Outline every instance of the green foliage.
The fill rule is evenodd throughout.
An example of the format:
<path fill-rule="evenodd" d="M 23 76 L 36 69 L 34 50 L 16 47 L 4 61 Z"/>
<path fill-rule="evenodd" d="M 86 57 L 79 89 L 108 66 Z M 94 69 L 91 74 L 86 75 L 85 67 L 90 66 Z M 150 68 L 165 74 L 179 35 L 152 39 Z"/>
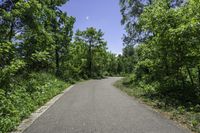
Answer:
<path fill-rule="evenodd" d="M 40 106 L 45 103 L 54 96 L 58 94 L 68 86 L 66 83 L 58 79 L 54 76 L 50 74 L 44 73 L 32 73 L 25 79 L 21 79 L 20 77 L 16 77 L 15 80 L 17 80 L 19 84 L 13 84 L 11 91 L 8 93 L 2 89 L 0 89 L 0 132 L 4 133 L 10 131 L 17 126 L 22 119 L 29 116 L 31 112 L 32 112 Z"/>
<path fill-rule="evenodd" d="M 92 28 L 88 28 L 84 31 L 80 31 L 78 30 L 75 37 L 75 42 L 80 44 L 84 45 L 86 52 L 85 57 L 84 57 L 87 62 L 86 63 L 85 69 L 87 76 L 91 78 L 92 77 L 98 77 L 102 75 L 102 71 L 104 66 L 103 62 L 104 62 L 106 58 L 105 59 L 106 53 L 106 43 L 102 37 L 103 37 L 103 32 L 100 30 L 97 31 L 95 28 L 91 27 Z"/>
<path fill-rule="evenodd" d="M 144 42 L 148 36 L 149 37 L 151 34 L 152 33 L 148 31 L 144 31 L 139 28 L 139 24 L 140 26 L 138 19 L 140 19 L 140 18 L 143 13 L 145 8 L 154 4 L 157 0 L 120 0 L 120 4 L 122 17 L 121 23 L 125 26 L 126 33 L 123 38 L 125 46 L 126 45 L 135 45 L 138 43 Z M 166 0 L 162 2 L 165 2 L 168 7 L 175 8 L 181 6 L 184 2 L 186 0 Z M 161 25 L 160 23 L 159 25 Z"/>
<path fill-rule="evenodd" d="M 0 82 L 0 133 L 2 133 L 10 131 L 17 126 L 22 119 L 26 117 L 37 108 L 46 102 L 51 98 L 62 91 L 66 87 L 66 83 L 59 79 L 72 83 L 82 78 L 86 79 L 91 78 L 102 78 L 103 76 L 118 75 L 122 70 L 122 60 L 115 55 L 107 51 L 106 42 L 103 38 L 103 32 L 94 28 L 88 28 L 84 31 L 78 31 L 75 36 L 74 42 L 72 42 L 73 30 L 73 26 L 75 22 L 75 18 L 60 10 L 60 7 L 69 0 L 4 0 L 0 2 Z M 57 76 L 55 77 L 52 73 L 53 73 Z"/>
<path fill-rule="evenodd" d="M 136 17 L 138 18 L 137 25 L 138 32 L 149 33 L 142 42 L 136 46 L 130 47 L 132 45 L 127 45 L 124 50 L 123 57 L 128 61 L 124 61 L 129 63 L 128 59 L 131 57 L 134 61 L 130 64 L 134 64 L 132 67 L 132 71 L 135 75 L 135 83 L 140 82 L 143 84 L 147 84 L 145 88 L 149 88 L 149 86 L 154 86 L 154 84 L 158 84 L 154 90 L 164 95 L 172 96 L 178 99 L 183 102 L 191 102 L 196 105 L 200 100 L 199 90 L 200 80 L 200 72 L 199 65 L 200 61 L 199 54 L 200 47 L 199 46 L 199 30 L 198 26 L 199 20 L 199 14 L 198 10 L 200 10 L 199 2 L 192 0 L 175 8 L 170 1 L 156 0 L 145 6 L 143 11 Z M 127 54 L 130 50 L 134 51 L 132 55 Z M 176 97 L 173 93 L 177 93 Z M 129 67 L 127 64 L 125 67 Z"/>
<path fill-rule="evenodd" d="M 199 132 L 199 112 L 198 108 L 200 101 L 200 57 L 199 53 L 200 49 L 199 19 L 200 13 L 200 4 L 198 0 L 189 0 L 183 3 L 179 1 L 167 0 L 137 1 L 121 0 L 122 14 L 123 18 L 122 22 L 126 27 L 127 35 L 124 39 L 125 46 L 122 57 L 124 64 L 132 63 L 124 66 L 123 71 L 130 73 L 130 72 L 126 71 L 131 66 L 132 71 L 131 71 L 131 75 L 124 79 L 123 84 L 128 88 L 123 90 L 129 94 L 143 99 L 157 108 L 163 109 L 172 112 L 174 119 L 182 119 L 183 115 L 189 120 L 183 119 L 191 129 Z"/>
<path fill-rule="evenodd" d="M 24 68 L 25 64 L 22 60 L 17 59 L 12 61 L 11 60 L 10 65 L 5 65 L 0 71 L 0 81 L 1 87 L 3 87 L 4 88 L 5 86 L 5 91 L 9 91 L 9 86 L 12 81 L 14 76 L 23 68 Z"/>
<path fill-rule="evenodd" d="M 0 89 L 0 106 L 1 104 L 0 108 L 1 106 L 0 111 L 0 125 L 1 129 L 0 132 L 3 132 L 1 133 L 8 131 L 14 127 L 16 122 L 17 124 L 19 121 L 18 115 L 19 111 L 18 113 L 17 111 L 12 103 L 12 102 L 9 98 L 8 100 L 5 94 L 5 91 L 4 91 Z"/>
<path fill-rule="evenodd" d="M 154 89 L 157 88 L 159 84 L 157 83 L 149 85 L 142 82 L 138 83 L 139 82 L 135 83 L 135 77 L 132 73 L 130 76 L 116 82 L 115 85 L 115 86 L 119 88 L 126 93 L 131 96 L 133 96 L 140 99 L 143 102 L 162 112 L 166 112 L 166 113 L 170 118 L 178 121 L 183 124 L 186 124 L 191 130 L 199 133 L 200 131 L 199 125 L 200 121 L 199 104 L 195 105 L 194 105 L 191 103 L 190 102 L 187 106 L 184 104 L 180 103 L 180 101 L 179 101 L 173 97 L 165 96 L 159 93 Z"/>
<path fill-rule="evenodd" d="M 84 31 L 82 31 L 78 30 L 75 35 L 75 39 L 73 43 L 71 43 L 68 49 L 68 53 L 66 59 L 62 61 L 61 70 L 63 72 L 61 76 L 64 79 L 68 81 L 72 81 L 72 79 L 76 79 L 76 80 L 81 78 L 85 79 L 92 78 L 101 78 L 105 76 L 115 75 L 121 72 L 118 71 L 118 66 L 119 62 L 117 56 L 107 51 L 106 42 L 103 38 L 103 32 L 100 30 L 96 30 L 95 28 L 91 27 L 92 28 L 88 28 Z"/>
<path fill-rule="evenodd" d="M 66 0 L 56 0 L 58 1 L 45 0 L 45 2 L 38 0 L 33 0 L 25 1 L 21 0 L 15 1 L 4 0 L 0 6 L 1 11 L 0 18 L 0 23 L 1 27 L 0 34 L 2 35 L 0 38 L 1 47 L 0 54 L 1 60 L 0 66 L 3 63 L 8 63 L 12 58 L 11 54 L 17 56 L 17 58 L 22 59 L 27 65 L 26 67 L 33 70 L 48 69 L 55 69 L 56 72 L 60 71 L 59 65 L 61 64 L 61 58 L 66 54 L 66 50 L 71 40 L 73 34 L 72 30 L 75 20 L 74 18 L 59 10 L 58 6 L 66 3 Z M 5 55 L 2 59 L 1 54 Z M 12 52 L 7 51 L 12 49 Z"/>

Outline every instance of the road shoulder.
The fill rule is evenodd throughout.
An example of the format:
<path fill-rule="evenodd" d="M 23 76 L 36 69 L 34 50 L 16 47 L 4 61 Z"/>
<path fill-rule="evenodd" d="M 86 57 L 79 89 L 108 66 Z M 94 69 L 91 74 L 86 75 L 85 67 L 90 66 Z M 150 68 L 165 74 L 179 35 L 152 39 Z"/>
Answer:
<path fill-rule="evenodd" d="M 15 131 L 11 132 L 12 133 L 23 133 L 23 131 L 25 131 L 30 125 L 31 127 L 31 123 L 32 125 L 37 118 L 38 118 L 45 112 L 57 101 L 66 93 L 71 90 L 74 86 L 75 85 L 71 85 L 71 86 L 67 88 L 62 92 L 56 96 L 54 97 L 49 101 L 34 112 L 29 116 L 30 117 L 22 121 L 22 123 L 17 127 Z"/>

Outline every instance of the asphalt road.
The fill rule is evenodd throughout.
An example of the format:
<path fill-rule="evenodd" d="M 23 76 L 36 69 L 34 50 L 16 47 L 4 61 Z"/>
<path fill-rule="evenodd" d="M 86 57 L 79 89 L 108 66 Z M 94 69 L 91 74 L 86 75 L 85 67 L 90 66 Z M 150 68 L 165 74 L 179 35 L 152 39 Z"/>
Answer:
<path fill-rule="evenodd" d="M 23 133 L 190 133 L 187 130 L 176 125 L 173 121 L 166 119 L 159 114 L 155 112 L 143 105 L 139 103 L 111 85 L 120 78 L 107 78 L 109 79 L 97 80 L 92 80 L 80 83 L 74 86 L 70 91 L 66 93 L 53 105 L 43 114 L 28 128 Z"/>

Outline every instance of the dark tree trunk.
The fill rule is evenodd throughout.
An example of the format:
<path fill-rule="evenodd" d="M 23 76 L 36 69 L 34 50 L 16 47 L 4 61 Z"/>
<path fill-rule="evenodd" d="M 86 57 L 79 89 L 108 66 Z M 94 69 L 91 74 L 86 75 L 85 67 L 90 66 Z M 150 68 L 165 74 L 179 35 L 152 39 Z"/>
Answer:
<path fill-rule="evenodd" d="M 92 77 L 92 42 L 90 40 L 89 45 L 89 52 L 88 63 L 89 67 L 88 65 L 89 73 L 89 77 Z"/>
<path fill-rule="evenodd" d="M 11 22 L 11 25 L 9 34 L 8 38 L 10 42 L 12 41 L 13 31 L 14 26 L 14 22 Z"/>
<path fill-rule="evenodd" d="M 198 68 L 198 87 L 200 90 L 200 66 L 196 67 Z"/>
<path fill-rule="evenodd" d="M 55 52 L 56 66 L 56 74 L 58 77 L 59 74 L 59 70 L 60 72 L 59 68 L 60 70 L 59 66 L 60 68 L 59 63 L 59 52 L 58 47 L 56 47 Z"/>
<path fill-rule="evenodd" d="M 192 86 L 194 86 L 194 82 L 190 71 L 188 67 L 186 67 L 190 80 L 192 84 Z"/>

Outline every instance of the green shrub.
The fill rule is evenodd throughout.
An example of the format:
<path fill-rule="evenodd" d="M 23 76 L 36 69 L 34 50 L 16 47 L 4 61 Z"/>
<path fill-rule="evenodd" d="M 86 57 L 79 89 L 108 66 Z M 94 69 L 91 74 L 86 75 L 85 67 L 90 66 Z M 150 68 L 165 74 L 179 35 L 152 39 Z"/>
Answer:
<path fill-rule="evenodd" d="M 14 124 L 19 122 L 19 113 L 17 109 L 15 107 L 11 100 L 12 99 L 7 98 L 7 97 L 4 90 L 0 89 L 0 130 L 1 128 L 0 132 L 8 131 L 16 125 Z"/>
<path fill-rule="evenodd" d="M 8 132 L 12 130 L 19 124 L 21 120 L 27 117 L 35 110 L 46 102 L 53 97 L 58 94 L 67 87 L 68 83 L 64 82 L 52 75 L 47 73 L 31 73 L 27 78 L 26 80 L 21 80 L 21 78 L 16 78 L 16 80 L 20 80 L 17 82 L 12 84 L 8 90 L 13 90 L 8 92 L 4 91 L 6 90 L 0 89 L 0 133 L 4 133 Z"/>

